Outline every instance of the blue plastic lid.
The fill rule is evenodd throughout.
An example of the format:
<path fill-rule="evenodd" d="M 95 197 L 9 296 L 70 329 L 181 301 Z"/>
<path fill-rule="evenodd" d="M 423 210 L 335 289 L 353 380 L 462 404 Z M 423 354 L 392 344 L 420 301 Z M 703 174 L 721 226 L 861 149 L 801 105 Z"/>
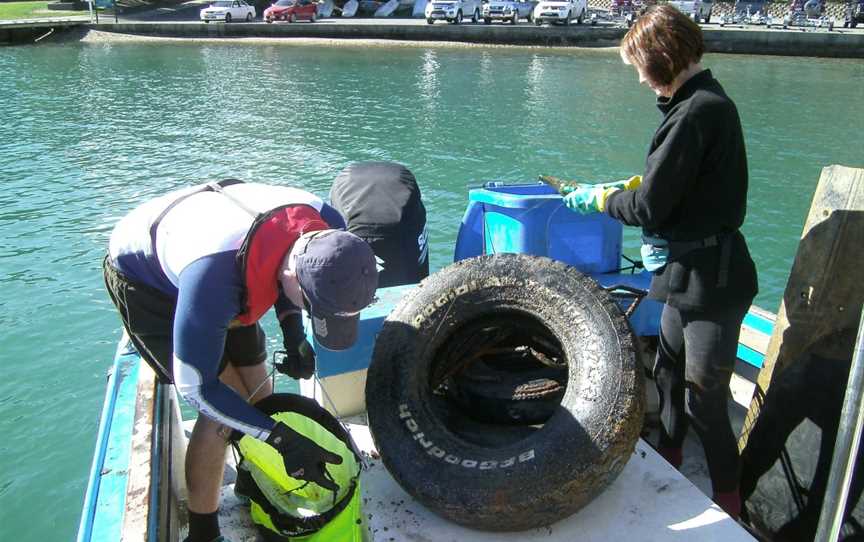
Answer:
<path fill-rule="evenodd" d="M 561 195 L 551 187 L 543 183 L 529 184 L 513 184 L 509 185 L 498 182 L 491 182 L 478 189 L 469 190 L 469 200 L 508 208 L 525 208 L 534 206 L 540 203 L 546 203 L 563 200 Z"/>

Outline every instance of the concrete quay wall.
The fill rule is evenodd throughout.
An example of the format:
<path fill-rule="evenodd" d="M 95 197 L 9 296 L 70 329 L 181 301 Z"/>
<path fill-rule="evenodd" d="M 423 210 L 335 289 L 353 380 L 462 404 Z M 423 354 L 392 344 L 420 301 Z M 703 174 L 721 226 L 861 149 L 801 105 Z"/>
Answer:
<path fill-rule="evenodd" d="M 769 29 L 752 30 L 748 29 L 702 27 L 706 50 L 710 52 L 744 54 L 846 58 L 864 58 L 864 32 L 813 31 Z"/>
<path fill-rule="evenodd" d="M 38 43 L 38 41 L 55 39 L 59 35 L 72 32 L 84 26 L 87 21 L 51 20 L 41 20 L 43 21 L 9 22 L 0 22 L 0 45 L 13 45 L 31 43 Z"/>
<path fill-rule="evenodd" d="M 454 25 L 442 24 L 428 25 L 418 20 L 393 20 L 381 21 L 374 19 L 345 20 L 329 19 L 314 24 L 214 23 L 207 24 L 196 21 L 123 21 L 116 24 L 110 20 L 97 25 L 81 21 L 52 21 L 0 23 L 0 44 L 31 43 L 50 32 L 47 42 L 71 29 L 80 28 L 143 36 L 181 38 L 306 38 L 386 40 L 423 42 L 428 41 L 507 45 L 578 47 L 616 47 L 627 30 L 609 25 L 535 26 L 530 24 L 510 25 Z M 711 52 L 747 54 L 847 58 L 864 58 L 864 31 L 799 29 L 731 28 L 711 25 L 703 27 L 706 50 Z"/>
<path fill-rule="evenodd" d="M 627 29 L 608 26 L 535 26 L 416 24 L 412 21 L 401 24 L 382 24 L 371 21 L 367 24 L 354 24 L 343 22 L 336 24 L 263 24 L 259 23 L 211 24 L 188 22 L 132 23 L 128 22 L 99 24 L 97 30 L 141 35 L 183 38 L 239 38 L 243 37 L 288 38 L 367 39 L 409 41 L 443 41 L 488 44 L 578 47 L 616 47 Z M 864 58 L 864 32 L 811 31 L 770 29 L 742 29 L 705 27 L 704 32 L 706 48 L 709 52 L 845 58 Z"/>

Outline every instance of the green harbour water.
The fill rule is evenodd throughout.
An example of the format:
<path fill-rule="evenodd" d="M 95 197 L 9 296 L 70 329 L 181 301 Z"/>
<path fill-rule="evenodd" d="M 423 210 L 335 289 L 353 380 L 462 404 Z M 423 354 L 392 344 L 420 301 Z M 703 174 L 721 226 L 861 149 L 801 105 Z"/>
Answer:
<path fill-rule="evenodd" d="M 648 143 L 660 119 L 651 93 L 613 51 L 526 48 L 383 46 L 306 46 L 227 42 L 221 43 L 122 42 L 0 48 L 0 97 L 3 105 L 0 144 L 0 540 L 59 541 L 74 538 L 92 455 L 106 378 L 119 334 L 119 321 L 103 289 L 100 266 L 112 225 L 142 200 L 188 184 L 227 177 L 302 187 L 325 197 L 334 176 L 346 165 L 357 160 L 394 160 L 406 164 L 418 177 L 428 211 L 433 270 L 449 264 L 458 225 L 467 202 L 467 189 L 486 180 L 533 181 L 539 173 L 586 180 L 609 180 L 640 173 Z M 749 213 L 744 230 L 758 266 L 761 291 L 755 303 L 776 312 L 821 167 L 834 163 L 864 168 L 864 61 L 799 58 L 710 55 L 704 60 L 739 106 L 749 151 L 750 173 Z M 625 231 L 625 254 L 638 256 L 638 232 Z M 277 346 L 272 316 L 267 317 L 270 345 Z"/>

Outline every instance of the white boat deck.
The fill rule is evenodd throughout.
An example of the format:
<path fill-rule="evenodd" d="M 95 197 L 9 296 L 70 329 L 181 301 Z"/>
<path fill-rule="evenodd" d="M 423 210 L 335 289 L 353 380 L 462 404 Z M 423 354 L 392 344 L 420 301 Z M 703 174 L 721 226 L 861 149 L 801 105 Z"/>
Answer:
<path fill-rule="evenodd" d="M 367 427 L 361 423 L 353 423 L 348 426 L 362 452 L 369 455 L 368 468 L 362 475 L 363 513 L 370 542 L 451 542 L 536 541 L 558 542 L 578 540 L 584 542 L 637 539 L 641 542 L 685 541 L 689 542 L 716 541 L 729 542 L 754 540 L 747 532 L 709 499 L 710 487 L 701 447 L 692 433 L 685 445 L 685 460 L 680 472 L 669 465 L 643 439 L 639 440 L 633 455 L 618 478 L 597 498 L 578 513 L 549 527 L 514 533 L 492 533 L 472 530 L 439 518 L 405 492 L 388 473 L 377 456 Z M 223 491 L 220 518 L 224 534 L 233 542 L 251 542 L 259 540 L 246 507 L 233 494 L 233 476 L 229 471 Z M 729 402 L 735 430 L 739 428 L 754 384 L 737 377 L 732 385 L 735 402 Z"/>
<path fill-rule="evenodd" d="M 549 527 L 514 533 L 494 533 L 475 531 L 438 518 L 403 491 L 377 460 L 366 474 L 364 481 L 364 510 L 373 541 L 415 541 L 458 542 L 529 541 L 570 542 L 577 539 L 581 542 L 625 540 L 637 533 L 639 541 L 725 541 L 752 540 L 748 533 L 714 504 L 684 476 L 669 465 L 644 441 L 640 440 L 632 457 L 616 481 L 596 499 L 578 513 Z"/>

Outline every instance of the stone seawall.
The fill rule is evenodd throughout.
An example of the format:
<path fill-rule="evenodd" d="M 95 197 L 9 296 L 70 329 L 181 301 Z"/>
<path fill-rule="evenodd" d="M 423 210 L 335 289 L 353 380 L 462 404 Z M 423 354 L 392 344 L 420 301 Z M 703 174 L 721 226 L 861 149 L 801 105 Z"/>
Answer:
<path fill-rule="evenodd" d="M 418 24 L 414 21 L 381 23 L 371 20 L 361 24 L 346 22 L 335 24 L 268 24 L 137 23 L 99 24 L 97 30 L 130 34 L 179 38 L 302 38 L 357 39 L 412 41 L 444 41 L 485 44 L 578 47 L 616 47 L 627 29 L 608 26 L 566 26 L 537 27 L 533 25 L 434 25 Z M 847 58 L 864 58 L 864 32 L 847 33 L 786 31 L 777 29 L 739 29 L 704 27 L 704 35 L 707 52 Z"/>
<path fill-rule="evenodd" d="M 0 45 L 12 45 L 37 43 L 41 41 L 46 42 L 56 40 L 58 36 L 79 36 L 86 25 L 86 21 L 68 21 L 47 20 L 22 23 L 14 22 L 0 22 Z"/>
<path fill-rule="evenodd" d="M 846 4 L 843 2 L 826 2 L 824 10 L 824 15 L 835 18 L 841 25 L 845 15 Z M 766 2 L 767 11 L 767 15 L 781 18 L 788 12 L 790 1 L 778 1 Z M 735 1 L 715 1 L 712 11 L 712 20 L 717 16 L 731 13 L 734 9 Z M 613 0 L 589 0 L 588 4 L 590 8 L 607 10 L 612 6 Z"/>
<path fill-rule="evenodd" d="M 423 42 L 447 42 L 502 45 L 580 47 L 617 47 L 627 29 L 608 25 L 549 26 L 519 25 L 428 25 L 423 21 L 406 19 L 400 20 L 361 19 L 357 20 L 328 19 L 317 24 L 209 23 L 193 21 L 163 22 L 104 22 L 97 25 L 76 21 L 44 21 L 29 23 L 0 23 L 0 44 L 30 43 L 47 34 L 46 42 L 53 41 L 75 27 L 120 34 L 169 38 L 202 38 L 209 39 L 254 38 L 276 39 L 293 38 L 320 38 L 334 40 L 350 40 L 354 39 Z M 755 28 L 722 28 L 717 25 L 703 26 L 706 51 L 723 53 L 848 58 L 864 58 L 864 31 L 810 31 Z"/>

